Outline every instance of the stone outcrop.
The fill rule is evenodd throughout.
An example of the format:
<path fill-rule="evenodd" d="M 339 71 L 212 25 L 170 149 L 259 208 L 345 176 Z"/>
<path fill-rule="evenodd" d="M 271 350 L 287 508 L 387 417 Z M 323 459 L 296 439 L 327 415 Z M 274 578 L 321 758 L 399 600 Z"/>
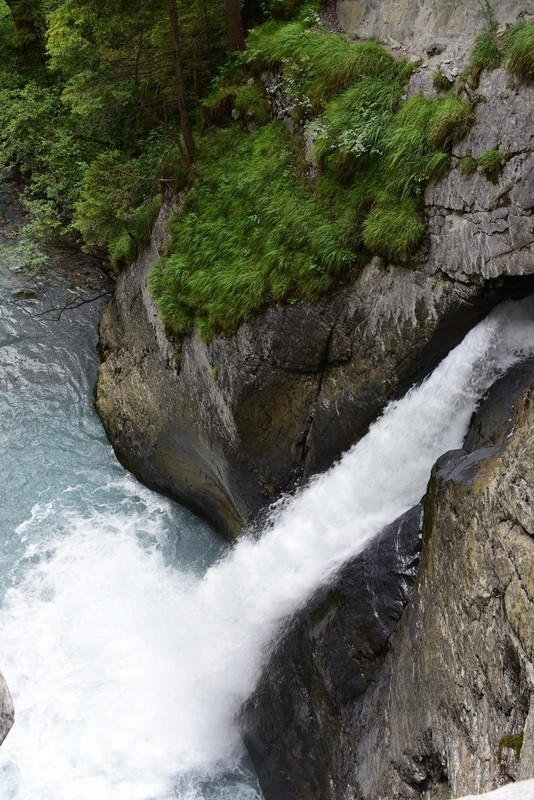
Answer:
<path fill-rule="evenodd" d="M 280 643 L 251 702 L 242 714 L 244 730 L 267 800 L 440 800 L 495 788 L 509 781 L 534 777 L 534 360 L 529 360 L 495 384 L 472 421 L 463 449 L 445 454 L 435 465 L 425 498 L 421 563 L 412 595 L 411 590 L 417 559 L 417 509 L 405 520 L 392 524 L 369 549 L 345 567 L 331 587 L 320 591 Z M 523 731 L 523 743 L 518 756 L 501 738 L 508 735 L 514 744 Z"/>
<path fill-rule="evenodd" d="M 133 266 L 118 278 L 116 295 L 104 313 L 100 331 L 103 360 L 97 392 L 97 406 L 111 440 L 123 461 L 146 483 L 168 493 L 200 512 L 231 537 L 283 492 L 328 466 L 362 434 L 384 405 L 437 362 L 498 299 L 531 292 L 534 287 L 534 134 L 530 120 L 534 111 L 534 86 L 516 84 L 502 69 L 483 77 L 480 88 L 488 102 L 478 103 L 476 125 L 455 152 L 455 159 L 467 152 L 475 156 L 497 145 L 510 156 L 496 185 L 481 174 L 463 175 L 456 166 L 447 177 L 428 187 L 426 194 L 429 236 L 411 264 L 393 265 L 376 258 L 352 281 L 314 306 L 303 304 L 268 309 L 229 338 L 217 337 L 208 346 L 196 334 L 185 341 L 179 366 L 146 286 L 146 275 L 165 245 L 167 218 L 177 206 L 170 201 L 164 204 L 150 244 Z"/>
<path fill-rule="evenodd" d="M 0 674 L 0 745 L 1 745 L 11 728 L 14 722 L 14 709 L 13 704 L 9 690 L 1 673 Z"/>
<path fill-rule="evenodd" d="M 446 57 L 451 60 L 464 58 L 471 50 L 473 39 L 488 26 L 487 12 L 483 3 L 469 2 L 462 0 L 378 0 L 337 0 L 337 18 L 341 28 L 347 32 L 365 38 L 375 37 L 389 44 L 395 49 L 403 49 L 419 58 Z M 501 0 L 491 5 L 500 24 L 512 24 L 534 13 L 528 3 L 522 3 L 517 0 Z"/>

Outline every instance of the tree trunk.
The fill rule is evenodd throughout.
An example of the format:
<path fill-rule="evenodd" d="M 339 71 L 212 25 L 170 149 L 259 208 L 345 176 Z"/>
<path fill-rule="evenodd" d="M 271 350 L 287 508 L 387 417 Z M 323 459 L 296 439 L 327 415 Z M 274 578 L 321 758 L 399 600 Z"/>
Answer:
<path fill-rule="evenodd" d="M 195 155 L 195 144 L 192 132 L 189 116 L 187 110 L 183 74 L 180 39 L 180 26 L 177 5 L 177 0 L 170 0 L 170 13 L 171 31 L 173 43 L 175 74 L 181 128 L 189 160 L 192 161 Z"/>
<path fill-rule="evenodd" d="M 245 48 L 244 35 L 240 6 L 241 6 L 241 0 L 226 0 L 226 14 L 228 38 L 230 52 L 234 52 Z"/>

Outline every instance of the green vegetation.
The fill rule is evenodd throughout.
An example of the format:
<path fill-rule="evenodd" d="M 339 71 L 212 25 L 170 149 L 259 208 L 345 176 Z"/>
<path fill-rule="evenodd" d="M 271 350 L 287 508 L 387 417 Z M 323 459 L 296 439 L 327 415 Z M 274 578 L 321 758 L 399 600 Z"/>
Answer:
<path fill-rule="evenodd" d="M 301 117 L 311 112 L 318 113 L 324 106 L 325 102 L 363 77 L 376 77 L 387 80 L 406 82 L 415 66 L 404 61 L 396 61 L 382 46 L 375 42 L 351 43 L 347 38 L 310 27 L 308 22 L 297 21 L 286 23 L 273 20 L 253 30 L 248 37 L 245 63 L 258 75 L 265 70 L 280 70 L 284 81 L 284 89 L 292 98 Z"/>
<path fill-rule="evenodd" d="M 478 87 L 482 70 L 493 70 L 504 64 L 509 72 L 524 80 L 534 79 L 534 22 L 520 22 L 499 35 L 497 31 L 498 25 L 490 14 L 487 29 L 477 38 L 466 71 L 458 78 L 458 91 L 462 92 L 467 84 L 474 89 Z"/>
<path fill-rule="evenodd" d="M 441 92 L 448 91 L 451 87 L 451 83 L 443 71 L 441 67 L 436 71 L 433 77 L 433 86 L 436 91 Z"/>
<path fill-rule="evenodd" d="M 469 62 L 468 73 L 471 85 L 477 89 L 483 69 L 484 70 L 493 70 L 500 66 L 502 61 L 502 53 L 493 27 L 480 35 L 476 40 L 474 48 Z"/>
<path fill-rule="evenodd" d="M 410 266 L 410 259 L 425 235 L 423 196 L 426 184 L 449 170 L 451 147 L 465 135 L 474 120 L 474 106 L 441 84 L 440 98 L 404 97 L 405 86 L 415 66 L 392 56 L 376 41 L 355 41 L 327 32 L 316 24 L 319 3 L 307 4 L 293 0 L 270 0 L 247 38 L 243 53 L 235 18 L 232 41 L 226 34 L 228 4 L 220 0 L 193 0 L 188 4 L 167 0 L 102 4 L 96 0 L 36 0 L 16 19 L 0 0 L 0 169 L 18 164 L 25 179 L 24 201 L 34 215 L 28 232 L 36 238 L 53 236 L 80 245 L 118 270 L 127 265 L 147 242 L 166 190 L 184 191 L 183 210 L 171 220 L 171 246 L 148 279 L 169 331 L 176 335 L 177 362 L 180 356 L 180 337 L 197 327 L 207 340 L 216 333 L 231 334 L 239 324 L 272 302 L 314 301 L 347 278 L 374 254 Z M 291 126 L 272 119 L 270 98 L 285 103 Z M 499 44 L 511 64 L 512 33 Z M 266 69 L 274 76 L 266 87 L 259 78 Z"/>
<path fill-rule="evenodd" d="M 420 243 L 425 232 L 422 196 L 427 181 L 448 169 L 450 147 L 466 133 L 475 117 L 472 106 L 451 94 L 437 100 L 417 96 L 402 105 L 403 86 L 409 71 L 404 61 L 397 62 L 375 43 L 356 43 L 308 28 L 299 22 L 270 22 L 251 33 L 242 80 L 248 91 L 252 89 L 246 68 L 282 70 L 282 86 L 290 98 L 294 121 L 321 107 L 324 113 L 306 125 L 306 133 L 315 139 L 314 150 L 319 172 L 315 180 L 303 155 L 303 143 L 280 122 L 270 121 L 250 133 L 240 124 L 208 130 L 199 147 L 194 184 L 186 197 L 183 212 L 171 222 L 172 238 L 170 252 L 150 275 L 150 285 L 169 329 L 180 337 L 196 327 L 207 340 L 217 333 L 231 334 L 238 325 L 269 303 L 318 299 L 373 253 L 395 260 L 406 260 Z M 228 121 L 225 88 L 220 85 L 208 102 L 209 120 Z M 239 91 L 234 71 L 229 78 L 228 91 L 235 98 Z"/>
<path fill-rule="evenodd" d="M 512 73 L 524 80 L 530 79 L 534 79 L 534 23 L 529 23 L 521 22 L 503 34 L 503 50 L 507 68 Z"/>
<path fill-rule="evenodd" d="M 519 761 L 524 737 L 524 733 L 522 730 L 516 734 L 512 735 L 505 735 L 500 739 L 499 744 L 499 750 L 504 748 L 511 749 L 515 752 L 516 758 Z"/>
<path fill-rule="evenodd" d="M 458 168 L 462 174 L 472 174 L 476 172 L 478 165 L 478 161 L 471 156 L 465 156 L 460 158 L 458 164 Z"/>
<path fill-rule="evenodd" d="M 506 160 L 505 156 L 495 149 L 490 149 L 483 153 L 478 159 L 478 165 L 485 176 L 492 182 L 497 182 L 499 178 L 502 168 Z"/>
<path fill-rule="evenodd" d="M 471 156 L 465 156 L 459 159 L 458 164 L 458 169 L 465 174 L 471 174 L 479 171 L 489 180 L 495 183 L 498 182 L 502 169 L 508 159 L 508 155 L 501 152 L 495 149 L 489 149 L 482 154 L 477 160 Z"/>
<path fill-rule="evenodd" d="M 232 333 L 238 325 L 267 303 L 300 298 L 316 299 L 346 273 L 355 255 L 339 241 L 339 220 L 325 213 L 321 200 L 295 171 L 291 139 L 283 123 L 272 122 L 249 134 L 239 126 L 213 130 L 202 144 L 195 182 L 185 199 L 183 213 L 171 221 L 171 253 L 150 276 L 150 286 L 159 303 L 165 322 L 177 334 L 187 334 L 196 326 L 207 340 L 216 332 Z"/>
<path fill-rule="evenodd" d="M 218 381 L 220 370 L 218 363 L 211 368 L 210 373 L 211 376 L 214 381 Z"/>

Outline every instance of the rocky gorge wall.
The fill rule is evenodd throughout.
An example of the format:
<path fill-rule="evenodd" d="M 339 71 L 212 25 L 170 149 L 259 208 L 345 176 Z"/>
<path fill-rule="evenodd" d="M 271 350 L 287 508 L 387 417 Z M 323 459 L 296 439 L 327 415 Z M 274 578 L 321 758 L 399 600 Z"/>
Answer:
<path fill-rule="evenodd" d="M 14 709 L 12 699 L 9 690 L 1 673 L 0 674 L 0 746 L 9 732 L 14 722 Z"/>
<path fill-rule="evenodd" d="M 100 338 L 103 359 L 97 390 L 97 406 L 109 436 L 122 460 L 144 481 L 196 509 L 231 537 L 281 494 L 332 464 L 363 432 L 387 402 L 435 364 L 498 300 L 531 292 L 534 286 L 534 126 L 534 86 L 517 83 L 502 69 L 483 76 L 479 90 L 486 100 L 478 104 L 476 125 L 453 153 L 454 167 L 447 177 L 428 187 L 425 197 L 429 236 L 409 267 L 373 259 L 353 281 L 316 304 L 272 307 L 241 327 L 233 338 L 217 337 L 206 345 L 197 334 L 185 340 L 179 365 L 146 285 L 147 274 L 166 244 L 166 222 L 178 202 L 170 198 L 163 204 L 150 245 L 117 281 L 117 290 L 102 319 Z M 476 156 L 493 146 L 510 155 L 496 184 L 479 172 L 466 176 L 457 167 L 458 159 L 467 153 Z"/>
<path fill-rule="evenodd" d="M 389 527 L 363 554 L 346 565 L 331 587 L 322 588 L 286 632 L 265 671 L 258 690 L 243 713 L 243 730 L 267 800 L 438 800 L 491 789 L 509 781 L 534 777 L 534 590 L 532 566 L 534 562 L 534 364 L 532 360 L 514 369 L 492 388 L 473 420 L 463 450 L 446 453 L 435 465 L 424 502 Z M 499 746 L 503 736 L 519 736 L 523 730 L 523 742 L 518 759 L 513 750 Z"/>
<path fill-rule="evenodd" d="M 195 508 L 231 538 L 260 515 L 268 503 L 328 466 L 363 434 L 382 408 L 435 365 L 497 301 L 534 292 L 534 89 L 501 69 L 481 75 L 475 125 L 453 152 L 451 173 L 426 188 L 428 236 L 411 264 L 391 264 L 375 257 L 353 280 L 316 304 L 269 308 L 230 338 L 217 337 L 207 345 L 197 334 L 185 340 L 179 365 L 146 286 L 146 276 L 166 245 L 166 222 L 181 200 L 167 197 L 154 230 L 151 244 L 118 280 L 116 295 L 104 312 L 100 330 L 102 357 L 96 406 L 119 456 L 144 481 Z M 442 800 L 534 776 L 533 546 L 534 367 L 531 362 L 496 384 L 473 421 L 463 450 L 444 455 L 436 465 L 423 503 L 387 528 L 365 553 L 348 564 L 331 586 L 323 587 L 284 633 L 240 721 L 267 800 Z M 407 92 L 430 91 L 432 73 L 439 65 L 455 77 L 485 20 L 475 3 L 339 0 L 336 24 L 364 36 L 378 35 L 404 54 L 423 57 Z M 458 168 L 462 155 L 477 157 L 492 147 L 508 156 L 495 183 L 478 171 L 468 176 Z M 524 9 L 512 0 L 495 9 L 500 22 L 515 22 Z M 521 757 L 499 744 L 503 736 L 516 737 L 523 730 Z"/>

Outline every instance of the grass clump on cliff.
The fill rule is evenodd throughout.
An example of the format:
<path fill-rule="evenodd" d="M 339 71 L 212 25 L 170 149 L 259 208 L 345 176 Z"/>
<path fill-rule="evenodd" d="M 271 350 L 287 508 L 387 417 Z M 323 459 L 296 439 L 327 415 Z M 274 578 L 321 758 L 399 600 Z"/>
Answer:
<path fill-rule="evenodd" d="M 508 71 L 523 80 L 534 79 L 534 22 L 520 22 L 500 34 L 497 33 L 498 24 L 491 19 L 486 30 L 477 37 L 466 71 L 460 76 L 458 87 L 459 92 L 468 84 L 474 89 L 478 87 L 481 75 L 484 70 L 491 71 L 504 64 Z"/>
<path fill-rule="evenodd" d="M 375 253 L 393 261 L 407 261 L 425 235 L 423 192 L 429 179 L 442 175 L 449 166 L 451 146 L 465 134 L 475 118 L 472 106 L 451 94 L 435 99 L 417 96 L 403 102 L 404 85 L 413 67 L 395 59 L 375 42 L 356 42 L 312 28 L 300 20 L 287 23 L 271 20 L 250 34 L 240 77 L 233 66 L 217 85 L 207 105 L 208 128 L 200 142 L 193 183 L 184 201 L 183 212 L 172 220 L 170 251 L 148 278 L 167 327 L 179 337 L 197 328 L 206 340 L 217 333 L 232 334 L 241 323 L 272 302 L 315 301 Z M 260 82 L 250 78 L 268 68 L 276 76 L 273 92 L 282 91 L 289 100 L 286 113 L 292 117 L 293 133 L 282 123 L 253 112 L 264 97 Z M 305 139 L 314 150 L 315 170 L 304 157 Z M 242 122 L 255 121 L 256 128 Z"/>
<path fill-rule="evenodd" d="M 534 78 L 534 23 L 529 23 L 521 22 L 503 34 L 503 41 L 504 45 L 503 49 L 508 71 L 522 79 L 526 80 Z"/>
<path fill-rule="evenodd" d="M 493 70 L 501 66 L 503 55 L 495 32 L 494 25 L 477 37 L 469 62 L 468 71 L 471 85 L 477 89 L 481 75 L 484 70 Z"/>
<path fill-rule="evenodd" d="M 196 326 L 207 340 L 217 332 L 230 334 L 245 320 L 268 303 L 301 299 L 315 300 L 347 272 L 355 255 L 340 242 L 338 221 L 325 212 L 317 198 L 296 171 L 290 137 L 282 123 L 272 122 L 251 133 L 246 133 L 238 126 L 211 131 L 205 143 L 194 186 L 185 198 L 183 213 L 171 220 L 172 254 L 150 275 L 150 286 L 157 299 L 166 323 L 176 334 L 190 333 Z"/>
<path fill-rule="evenodd" d="M 505 735 L 500 739 L 499 744 L 499 750 L 502 750 L 504 748 L 508 749 L 512 749 L 515 753 L 517 761 L 518 759 L 519 761 L 524 738 L 524 731 L 521 731 L 516 734 L 512 735 Z"/>
<path fill-rule="evenodd" d="M 502 168 L 506 161 L 506 157 L 496 149 L 489 149 L 480 156 L 477 161 L 479 167 L 488 180 L 496 183 L 498 181 Z"/>
<path fill-rule="evenodd" d="M 323 30 L 311 28 L 307 22 L 295 21 L 288 23 L 273 20 L 253 30 L 248 37 L 245 58 L 247 65 L 258 75 L 266 69 L 280 72 L 284 82 L 284 88 L 304 114 L 320 111 L 327 100 L 364 77 L 374 77 L 386 80 L 405 82 L 415 67 L 404 61 L 394 59 L 379 43 L 371 41 L 352 43 L 346 37 L 333 35 Z"/>

